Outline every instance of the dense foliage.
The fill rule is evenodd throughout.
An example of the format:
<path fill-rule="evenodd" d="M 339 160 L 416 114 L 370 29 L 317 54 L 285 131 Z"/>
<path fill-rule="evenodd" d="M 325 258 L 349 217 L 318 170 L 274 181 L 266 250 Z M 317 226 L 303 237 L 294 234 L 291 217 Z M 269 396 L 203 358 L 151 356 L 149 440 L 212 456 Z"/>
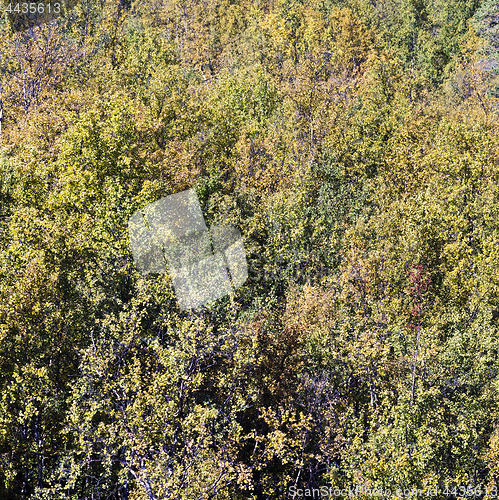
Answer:
<path fill-rule="evenodd" d="M 490 498 L 499 484 L 499 160 L 497 2 L 472 0 L 149 0 L 145 1 L 83 0 L 54 20 L 25 30 L 23 22 L 4 15 L 0 27 L 0 498 L 40 500 L 285 499 L 292 488 L 371 488 L 413 490 L 412 498 L 426 498 L 428 489 L 440 491 L 434 498 L 461 498 L 463 486 L 477 498 Z M 128 220 L 138 207 L 190 187 L 197 190 L 208 226 L 227 222 L 242 231 L 251 276 L 235 294 L 191 312 L 179 312 L 170 275 L 142 275 L 134 266 L 127 231 Z M 357 489 L 354 498 L 372 498 L 368 491 Z"/>

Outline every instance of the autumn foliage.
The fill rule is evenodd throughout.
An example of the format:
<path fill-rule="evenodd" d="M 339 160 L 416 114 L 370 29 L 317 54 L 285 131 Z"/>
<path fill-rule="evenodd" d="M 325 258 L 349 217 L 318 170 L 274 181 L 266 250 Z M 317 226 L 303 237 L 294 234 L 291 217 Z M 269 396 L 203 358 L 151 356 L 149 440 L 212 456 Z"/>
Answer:
<path fill-rule="evenodd" d="M 499 486 L 499 160 L 496 3 L 458 0 L 278 0 L 255 2 L 243 0 L 81 0 L 54 20 L 26 28 L 24 21 L 0 16 L 0 498 L 16 500 L 290 499 L 289 488 L 414 490 L 415 499 L 436 488 L 441 498 L 463 498 L 460 487 L 487 500 Z M 234 294 L 194 311 L 179 311 L 170 274 L 143 276 L 134 265 L 127 230 L 129 217 L 138 209 L 162 197 L 194 187 L 208 226 L 230 224 L 243 234 L 250 277 Z"/>

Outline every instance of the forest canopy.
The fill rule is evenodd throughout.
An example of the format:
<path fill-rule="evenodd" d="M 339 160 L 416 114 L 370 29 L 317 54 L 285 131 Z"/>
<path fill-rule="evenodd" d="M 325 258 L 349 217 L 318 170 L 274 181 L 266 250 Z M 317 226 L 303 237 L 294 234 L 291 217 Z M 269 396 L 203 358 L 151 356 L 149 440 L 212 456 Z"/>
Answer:
<path fill-rule="evenodd" d="M 391 491 L 393 497 L 427 498 L 431 489 L 434 498 L 495 498 L 499 488 L 499 79 L 499 7 L 491 0 L 87 0 L 61 3 L 60 13 L 25 13 L 8 0 L 0 0 L 0 498 L 11 500 L 229 500 L 297 498 L 320 488 L 339 492 L 338 498 L 372 499 L 372 490 Z M 131 215 L 151 202 L 194 188 L 208 227 L 227 224 L 241 231 L 250 277 L 232 294 L 194 310 L 180 311 L 170 274 L 142 274 L 134 263 L 127 227 Z"/>

